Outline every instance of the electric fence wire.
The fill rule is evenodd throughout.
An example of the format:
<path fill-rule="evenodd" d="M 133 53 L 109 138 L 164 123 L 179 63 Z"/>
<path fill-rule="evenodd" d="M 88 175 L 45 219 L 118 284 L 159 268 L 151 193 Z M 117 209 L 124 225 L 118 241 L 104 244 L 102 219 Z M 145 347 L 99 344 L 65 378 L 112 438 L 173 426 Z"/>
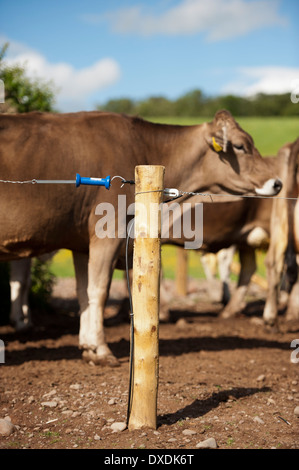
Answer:
<path fill-rule="evenodd" d="M 231 197 L 242 198 L 263 199 L 273 199 L 294 200 L 298 200 L 298 197 L 291 197 L 269 196 L 252 195 L 234 194 L 220 194 L 222 193 L 216 194 L 206 193 L 194 192 L 190 192 L 178 190 L 175 191 L 179 192 L 177 196 L 171 198 L 170 200 L 164 201 L 165 202 L 163 203 L 172 201 L 180 197 L 187 196 L 195 196 L 210 197 L 213 203 L 213 197 Z M 167 190 L 165 189 L 163 190 L 151 190 L 140 192 L 135 193 L 135 196 L 141 194 L 143 194 L 155 192 L 166 192 L 167 195 Z"/>
<path fill-rule="evenodd" d="M 36 180 L 34 179 L 30 180 L 20 181 L 4 180 L 0 180 L 0 183 L 17 184 L 36 184 Z"/>
<path fill-rule="evenodd" d="M 130 313 L 130 334 L 131 338 L 130 343 L 130 357 L 129 364 L 130 362 L 129 371 L 129 389 L 128 396 L 127 417 L 127 426 L 128 424 L 131 410 L 133 395 L 133 388 L 132 386 L 134 375 L 133 359 L 134 353 L 134 318 L 132 298 L 129 273 L 129 257 L 128 253 L 131 230 L 134 225 L 134 218 L 130 222 L 130 226 L 128 227 L 126 241 L 126 274 L 128 293 L 129 297 Z"/>
<path fill-rule="evenodd" d="M 176 196 L 170 197 L 172 198 L 164 202 L 164 203 L 172 201 L 180 197 L 185 196 L 196 196 L 209 197 L 213 203 L 213 197 L 231 197 L 242 198 L 265 199 L 273 199 L 294 200 L 298 200 L 298 197 L 272 196 L 253 195 L 237 194 L 225 194 L 220 193 L 216 194 L 196 192 L 177 190 L 179 189 L 165 189 L 163 190 L 152 190 L 141 192 L 135 193 L 135 195 L 148 193 L 155 192 L 163 192 L 169 196 L 171 191 L 176 193 Z M 76 182 L 73 180 L 41 180 L 37 179 L 27 180 L 22 181 L 20 180 L 15 181 L 11 180 L 4 180 L 0 179 L 0 183 L 19 184 L 60 184 L 71 184 Z M 126 183 L 131 185 L 135 184 L 135 180 L 127 180 L 121 176 L 116 175 L 111 178 L 111 183 L 115 178 L 119 178 L 122 180 L 121 189 Z"/>

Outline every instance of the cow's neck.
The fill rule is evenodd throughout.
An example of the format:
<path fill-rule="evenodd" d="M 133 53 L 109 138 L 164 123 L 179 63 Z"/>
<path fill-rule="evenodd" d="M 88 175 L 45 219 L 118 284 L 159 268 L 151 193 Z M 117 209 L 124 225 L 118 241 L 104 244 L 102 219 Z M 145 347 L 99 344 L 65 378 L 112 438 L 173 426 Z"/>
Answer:
<path fill-rule="evenodd" d="M 196 164 L 197 178 L 200 172 L 200 159 L 202 159 L 207 149 L 207 145 L 203 137 L 203 125 L 193 126 L 181 126 L 154 124 L 146 121 L 139 121 L 138 124 L 143 127 L 137 131 L 142 137 L 143 150 L 142 156 L 146 155 L 146 163 L 152 165 L 161 165 L 165 166 L 165 186 L 179 187 L 182 183 L 191 184 L 193 170 Z"/>

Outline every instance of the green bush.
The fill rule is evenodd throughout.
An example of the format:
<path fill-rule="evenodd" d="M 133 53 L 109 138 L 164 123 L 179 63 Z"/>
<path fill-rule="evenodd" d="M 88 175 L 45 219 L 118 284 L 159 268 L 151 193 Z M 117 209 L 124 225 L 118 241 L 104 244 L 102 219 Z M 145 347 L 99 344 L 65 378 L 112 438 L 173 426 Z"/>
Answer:
<path fill-rule="evenodd" d="M 55 276 L 52 272 L 50 268 L 50 260 L 45 262 L 41 261 L 37 258 L 32 259 L 31 274 L 31 288 L 29 296 L 29 302 L 31 307 L 36 308 L 48 308 L 50 298 L 52 293 L 53 287 L 55 280 Z"/>

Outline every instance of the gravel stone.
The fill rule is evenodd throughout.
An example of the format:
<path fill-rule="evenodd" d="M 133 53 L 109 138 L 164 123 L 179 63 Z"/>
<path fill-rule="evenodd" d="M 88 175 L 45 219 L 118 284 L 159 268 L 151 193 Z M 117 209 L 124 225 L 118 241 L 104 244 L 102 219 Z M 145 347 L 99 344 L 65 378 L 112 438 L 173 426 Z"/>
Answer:
<path fill-rule="evenodd" d="M 56 389 L 53 390 L 43 395 L 43 398 L 48 398 L 56 394 L 57 394 L 57 393 Z"/>
<path fill-rule="evenodd" d="M 58 405 L 57 401 L 45 401 L 47 402 L 42 402 L 41 405 L 45 407 L 54 408 Z"/>
<path fill-rule="evenodd" d="M 260 417 L 256 416 L 253 418 L 253 422 L 254 421 L 260 424 L 266 424 L 264 422 Z"/>
<path fill-rule="evenodd" d="M 77 383 L 78 384 L 71 384 L 69 388 L 73 390 L 79 390 L 83 388 L 83 387 L 82 385 Z"/>
<path fill-rule="evenodd" d="M 196 433 L 196 431 L 188 429 L 186 429 L 182 431 L 183 435 L 189 436 L 197 434 Z"/>
<path fill-rule="evenodd" d="M 295 416 L 299 417 L 299 406 L 296 406 L 294 410 L 294 412 Z"/>
<path fill-rule="evenodd" d="M 218 447 L 215 439 L 213 438 L 209 438 L 204 441 L 200 442 L 196 445 L 196 448 L 209 449 L 216 449 Z"/>
<path fill-rule="evenodd" d="M 114 422 L 110 427 L 113 431 L 114 432 L 120 432 L 124 431 L 127 427 L 127 426 L 125 422 Z"/>
<path fill-rule="evenodd" d="M 0 435 L 4 436 L 8 436 L 12 434 L 15 430 L 15 426 L 12 424 L 10 420 L 6 419 L 0 419 Z"/>
<path fill-rule="evenodd" d="M 265 376 L 266 375 L 262 374 L 258 376 L 256 380 L 259 382 L 264 381 L 265 380 Z"/>

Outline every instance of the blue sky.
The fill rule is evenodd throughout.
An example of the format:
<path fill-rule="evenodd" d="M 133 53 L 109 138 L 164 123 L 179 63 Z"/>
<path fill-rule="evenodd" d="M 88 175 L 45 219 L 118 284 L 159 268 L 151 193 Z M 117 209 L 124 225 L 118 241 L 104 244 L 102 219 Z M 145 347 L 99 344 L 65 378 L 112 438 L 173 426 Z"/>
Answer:
<path fill-rule="evenodd" d="M 0 45 L 8 41 L 10 45 L 6 58 L 7 63 L 25 64 L 28 76 L 53 81 L 58 89 L 56 107 L 61 111 L 90 110 L 110 99 L 126 97 L 134 99 L 144 99 L 150 96 L 163 96 L 174 99 L 198 87 L 207 95 L 217 95 L 227 93 L 250 95 L 260 92 L 272 93 L 289 92 L 299 87 L 299 26 L 299 0 L 111 0 L 107 1 L 95 0 L 0 0 Z"/>

